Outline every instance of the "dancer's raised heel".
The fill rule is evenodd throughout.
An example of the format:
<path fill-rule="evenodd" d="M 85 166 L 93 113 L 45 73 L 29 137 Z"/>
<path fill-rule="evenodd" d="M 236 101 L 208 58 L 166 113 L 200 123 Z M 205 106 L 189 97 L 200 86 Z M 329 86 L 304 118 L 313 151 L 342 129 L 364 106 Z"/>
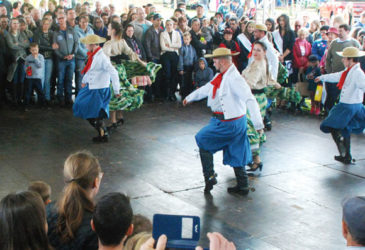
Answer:
<path fill-rule="evenodd" d="M 206 194 L 210 193 L 210 192 L 213 188 L 213 186 L 217 184 L 217 178 L 216 180 L 217 175 L 216 172 L 215 174 L 208 178 L 206 178 L 205 182 L 205 186 L 204 193 Z"/>

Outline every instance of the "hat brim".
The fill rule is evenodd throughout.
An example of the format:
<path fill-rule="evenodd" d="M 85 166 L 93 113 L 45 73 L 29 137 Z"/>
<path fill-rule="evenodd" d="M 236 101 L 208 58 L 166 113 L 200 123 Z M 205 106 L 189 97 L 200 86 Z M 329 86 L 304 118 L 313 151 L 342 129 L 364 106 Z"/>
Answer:
<path fill-rule="evenodd" d="M 240 52 L 237 52 L 229 54 L 216 55 L 212 54 L 208 54 L 203 57 L 207 58 L 215 58 L 229 56 L 235 56 L 240 54 Z"/>
<path fill-rule="evenodd" d="M 94 44 L 98 44 L 105 43 L 106 41 L 106 39 L 104 38 L 99 38 L 95 41 L 91 41 L 85 37 L 86 38 L 81 38 L 80 41 L 81 43 L 89 45 Z"/>
<path fill-rule="evenodd" d="M 365 52 L 363 51 L 359 51 L 359 54 L 357 55 L 348 55 L 344 56 L 343 54 L 345 53 L 341 52 L 336 52 L 339 56 L 349 58 L 354 58 L 361 57 L 365 56 Z"/>

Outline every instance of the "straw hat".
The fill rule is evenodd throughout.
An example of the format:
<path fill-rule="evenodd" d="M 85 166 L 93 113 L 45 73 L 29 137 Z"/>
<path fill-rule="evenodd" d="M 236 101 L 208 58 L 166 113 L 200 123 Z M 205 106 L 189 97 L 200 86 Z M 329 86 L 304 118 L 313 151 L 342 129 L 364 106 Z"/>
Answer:
<path fill-rule="evenodd" d="M 267 28 L 266 25 L 262 24 L 256 24 L 255 27 L 256 30 L 264 31 L 267 32 Z"/>
<path fill-rule="evenodd" d="M 84 44 L 100 44 L 105 42 L 106 40 L 106 39 L 94 34 L 90 35 L 89 35 L 80 39 L 80 42 Z"/>
<path fill-rule="evenodd" d="M 360 51 L 358 48 L 354 47 L 349 47 L 345 48 L 342 52 L 337 52 L 338 55 L 342 57 L 352 58 L 357 57 L 361 57 L 365 56 L 365 52 L 364 51 Z"/>
<path fill-rule="evenodd" d="M 213 54 L 208 54 L 203 57 L 208 58 L 214 58 L 228 56 L 235 56 L 239 54 L 239 52 L 233 53 L 232 53 L 230 49 L 226 48 L 218 48 L 213 51 Z"/>

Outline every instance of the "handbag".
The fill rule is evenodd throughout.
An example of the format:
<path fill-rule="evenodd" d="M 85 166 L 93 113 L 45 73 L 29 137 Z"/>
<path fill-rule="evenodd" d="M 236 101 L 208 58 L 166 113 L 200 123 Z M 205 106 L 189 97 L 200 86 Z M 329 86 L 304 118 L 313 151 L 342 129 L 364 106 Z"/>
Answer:
<path fill-rule="evenodd" d="M 318 83 L 316 90 L 314 100 L 317 102 L 321 102 L 323 89 L 323 85 L 319 84 Z"/>
<path fill-rule="evenodd" d="M 295 85 L 295 90 L 299 92 L 302 97 L 309 97 L 310 95 L 310 91 L 309 93 L 308 87 L 309 83 L 308 82 L 304 80 L 304 78 L 303 74 L 298 73 L 298 81 Z"/>

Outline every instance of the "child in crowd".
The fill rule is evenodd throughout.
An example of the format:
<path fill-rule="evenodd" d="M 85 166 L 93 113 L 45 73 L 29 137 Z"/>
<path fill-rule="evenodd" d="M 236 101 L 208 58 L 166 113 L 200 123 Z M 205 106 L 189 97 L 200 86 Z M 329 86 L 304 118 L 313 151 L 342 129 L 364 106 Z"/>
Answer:
<path fill-rule="evenodd" d="M 180 48 L 179 55 L 178 69 L 179 73 L 181 76 L 181 93 L 180 93 L 183 99 L 192 92 L 193 85 L 192 80 L 193 69 L 195 64 L 197 60 L 197 56 L 196 52 L 194 48 L 190 43 L 191 43 L 191 34 L 188 32 L 184 32 L 183 37 L 184 45 Z"/>
<path fill-rule="evenodd" d="M 197 72 L 196 70 L 194 80 L 194 85 L 195 89 L 199 88 L 203 86 L 207 83 L 213 79 L 214 74 L 212 69 L 208 67 L 208 64 L 205 58 L 203 57 L 202 56 L 199 60 Z"/>
<path fill-rule="evenodd" d="M 28 191 L 32 191 L 37 193 L 41 196 L 43 201 L 45 205 L 48 205 L 51 201 L 50 197 L 51 195 L 51 186 L 46 183 L 42 181 L 34 181 L 33 183 L 32 181 L 28 187 Z"/>
<path fill-rule="evenodd" d="M 133 216 L 132 224 L 134 225 L 133 235 L 132 236 L 139 233 L 144 232 L 152 233 L 152 224 L 150 220 L 146 217 L 142 215 L 138 214 Z"/>
<path fill-rule="evenodd" d="M 314 79 L 321 75 L 321 70 L 320 70 L 318 57 L 316 55 L 312 55 L 308 57 L 309 63 L 309 64 L 305 75 L 308 82 L 308 89 L 310 93 L 311 103 L 311 109 L 310 113 L 312 114 L 319 115 L 320 113 L 320 102 L 316 101 L 315 100 L 315 94 L 317 87 L 318 84 L 314 81 Z"/>
<path fill-rule="evenodd" d="M 25 61 L 26 83 L 27 88 L 26 89 L 25 101 L 25 105 L 28 105 L 32 94 L 34 89 L 36 90 L 38 98 L 39 104 L 44 104 L 45 98 L 43 91 L 42 85 L 42 81 L 44 74 L 44 67 L 45 69 L 44 59 L 43 55 L 39 54 L 39 49 L 38 44 L 34 43 L 30 43 L 30 50 L 31 54 L 26 57 Z"/>
<path fill-rule="evenodd" d="M 209 25 L 210 24 L 208 18 L 203 18 L 202 23 L 201 32 L 204 39 L 209 45 L 212 42 L 213 38 L 213 31 Z"/>

